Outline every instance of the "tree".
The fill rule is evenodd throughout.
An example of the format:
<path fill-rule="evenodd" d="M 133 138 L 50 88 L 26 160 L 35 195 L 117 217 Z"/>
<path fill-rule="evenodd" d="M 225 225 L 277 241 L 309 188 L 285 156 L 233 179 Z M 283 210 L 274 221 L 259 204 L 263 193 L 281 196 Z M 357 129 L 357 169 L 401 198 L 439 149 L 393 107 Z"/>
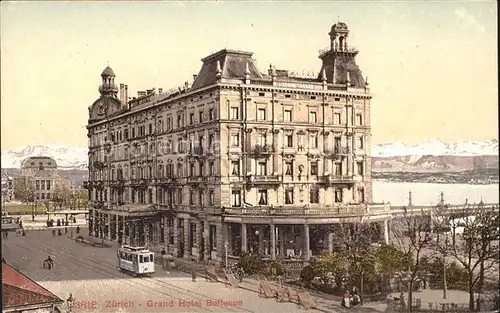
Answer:
<path fill-rule="evenodd" d="M 375 263 L 371 252 L 372 248 L 372 244 L 374 235 L 378 235 L 373 227 L 368 223 L 364 223 L 362 221 L 351 224 L 340 224 L 340 231 L 334 233 L 335 238 L 334 239 L 341 248 L 341 252 L 349 265 L 347 268 L 347 273 L 349 278 L 349 282 L 359 287 L 361 302 L 363 302 L 363 298 L 365 286 L 366 283 L 369 283 L 369 289 L 373 290 L 376 289 L 373 285 L 374 281 L 374 275 Z"/>
<path fill-rule="evenodd" d="M 55 205 L 59 206 L 59 209 L 62 210 L 63 206 L 67 205 L 69 202 L 71 196 L 71 192 L 69 188 L 66 184 L 60 182 L 55 185 L 55 188 L 53 197 L 53 201 Z"/>
<path fill-rule="evenodd" d="M 483 292 L 484 283 L 486 272 L 494 268 L 498 271 L 499 248 L 498 241 L 500 239 L 499 228 L 499 216 L 497 208 L 486 208 L 482 203 L 478 205 L 466 205 L 464 214 L 460 217 L 453 218 L 452 213 L 447 208 L 443 209 L 451 217 L 446 220 L 454 231 L 446 234 L 444 240 L 436 240 L 435 245 L 436 249 L 455 260 L 458 264 L 462 265 L 467 273 L 467 287 L 469 295 L 469 309 L 474 312 L 475 306 L 474 292 L 478 289 L 479 293 Z M 452 243 L 447 239 L 451 235 Z"/>
<path fill-rule="evenodd" d="M 342 278 L 346 275 L 346 261 L 343 255 L 336 253 L 331 254 L 326 254 L 321 256 L 317 258 L 313 266 L 314 271 L 316 275 L 321 279 L 325 288 L 329 288 L 334 281 L 337 289 L 338 287 L 339 289 Z"/>
<path fill-rule="evenodd" d="M 89 198 L 88 190 L 83 188 L 79 188 L 81 189 L 76 190 L 75 197 L 76 195 L 76 203 L 77 209 L 82 208 L 86 209 L 88 208 Z"/>
<path fill-rule="evenodd" d="M 25 179 L 17 179 L 14 184 L 14 190 L 15 198 L 18 199 L 23 203 L 29 203 L 34 202 L 35 198 L 35 189 L 33 185 L 31 184 L 29 180 Z"/>
<path fill-rule="evenodd" d="M 405 207 L 402 216 L 392 220 L 391 227 L 393 244 L 403 253 L 403 259 L 409 260 L 408 266 L 404 273 L 407 277 L 408 297 L 408 307 L 410 313 L 412 311 L 413 290 L 416 281 L 423 272 L 424 266 L 423 258 L 429 253 L 432 255 L 432 250 L 426 249 L 429 245 L 431 236 L 431 230 L 428 226 L 428 221 L 426 216 L 423 211 L 417 212 L 411 212 Z"/>
<path fill-rule="evenodd" d="M 413 261 L 404 252 L 399 249 L 394 245 L 390 244 L 391 245 L 382 245 L 375 250 L 374 254 L 377 266 L 377 272 L 381 275 L 382 287 L 382 292 L 385 292 L 388 285 L 389 286 L 390 278 L 396 275 L 401 279 L 403 274 L 407 272 L 408 266 Z"/>
<path fill-rule="evenodd" d="M 459 290 L 463 290 L 467 291 L 467 272 L 464 267 L 459 264 L 455 261 L 446 263 L 446 270 L 443 269 L 445 265 L 442 257 L 433 257 L 435 258 L 426 260 L 422 259 L 423 267 L 423 271 L 431 280 L 436 288 L 444 288 L 444 284 L 445 280 L 448 288 L 453 289 Z M 444 278 L 444 274 L 446 274 L 446 280 Z"/>

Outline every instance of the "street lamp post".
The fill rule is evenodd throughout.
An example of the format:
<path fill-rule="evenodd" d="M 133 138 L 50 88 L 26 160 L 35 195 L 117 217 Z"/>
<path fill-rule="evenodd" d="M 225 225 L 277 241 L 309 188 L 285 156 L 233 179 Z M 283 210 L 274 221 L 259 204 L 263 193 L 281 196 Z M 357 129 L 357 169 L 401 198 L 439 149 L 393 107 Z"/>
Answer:
<path fill-rule="evenodd" d="M 446 233 L 445 236 L 445 247 L 443 250 L 443 299 L 446 299 L 447 297 L 447 279 L 446 274 L 447 276 L 446 265 L 446 250 L 448 246 L 448 233 Z"/>
<path fill-rule="evenodd" d="M 73 312 L 74 304 L 75 299 L 73 297 L 71 293 L 70 294 L 70 295 L 66 301 L 67 303 L 68 312 Z"/>

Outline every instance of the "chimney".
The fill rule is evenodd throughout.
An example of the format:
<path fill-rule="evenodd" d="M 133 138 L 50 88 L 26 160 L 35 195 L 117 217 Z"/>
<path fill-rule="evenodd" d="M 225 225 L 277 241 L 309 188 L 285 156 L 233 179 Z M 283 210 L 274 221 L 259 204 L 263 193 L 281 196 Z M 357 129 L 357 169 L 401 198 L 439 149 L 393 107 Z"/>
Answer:
<path fill-rule="evenodd" d="M 162 88 L 158 88 L 158 94 L 163 94 L 163 89 Z"/>
<path fill-rule="evenodd" d="M 127 109 L 128 107 L 128 85 L 125 85 L 124 88 L 124 104 L 126 107 Z"/>
<path fill-rule="evenodd" d="M 124 84 L 121 83 L 120 85 L 119 94 L 119 98 L 123 106 L 124 103 L 125 105 L 124 98 Z"/>
<path fill-rule="evenodd" d="M 137 91 L 137 96 L 140 97 L 145 96 L 146 95 L 146 91 Z"/>
<path fill-rule="evenodd" d="M 195 81 L 197 77 L 197 74 L 193 74 L 193 81 Z"/>

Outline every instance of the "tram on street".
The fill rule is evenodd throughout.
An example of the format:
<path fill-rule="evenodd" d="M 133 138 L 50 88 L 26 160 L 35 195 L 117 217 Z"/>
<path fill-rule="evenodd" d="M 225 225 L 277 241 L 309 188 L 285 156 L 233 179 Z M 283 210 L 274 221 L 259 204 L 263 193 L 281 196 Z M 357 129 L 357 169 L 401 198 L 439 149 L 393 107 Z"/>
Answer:
<path fill-rule="evenodd" d="M 118 267 L 120 271 L 128 273 L 135 276 L 144 275 L 150 275 L 155 272 L 154 253 L 152 252 L 146 247 L 124 245 L 118 249 L 117 253 Z"/>
<path fill-rule="evenodd" d="M 20 224 L 19 222 L 20 220 L 21 219 L 12 217 L 13 216 L 2 215 L 1 220 L 1 230 L 4 231 L 15 231 L 19 229 L 20 229 Z"/>

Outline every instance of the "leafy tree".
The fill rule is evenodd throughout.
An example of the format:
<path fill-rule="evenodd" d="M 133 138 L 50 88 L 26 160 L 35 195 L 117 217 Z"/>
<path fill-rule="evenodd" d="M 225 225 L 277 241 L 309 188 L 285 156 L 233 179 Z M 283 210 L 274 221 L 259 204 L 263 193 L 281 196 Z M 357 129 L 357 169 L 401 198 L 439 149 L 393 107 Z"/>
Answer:
<path fill-rule="evenodd" d="M 69 188 L 66 184 L 60 182 L 55 185 L 55 187 L 54 194 L 52 199 L 55 205 L 59 206 L 59 209 L 62 210 L 63 206 L 64 206 L 68 205 L 71 197 L 71 192 Z"/>
<path fill-rule="evenodd" d="M 369 291 L 370 293 L 374 293 L 378 291 L 380 278 L 376 270 L 376 259 L 373 251 L 369 250 L 364 250 L 359 253 L 358 258 L 359 262 L 349 262 L 348 271 L 348 284 L 354 286 L 359 286 L 360 293 L 363 295 L 365 291 Z"/>
<path fill-rule="evenodd" d="M 334 281 L 336 284 L 336 288 L 340 287 L 340 283 L 342 279 L 346 273 L 346 259 L 342 254 L 326 254 L 321 256 L 317 258 L 313 266 L 314 272 L 321 280 L 325 288 L 329 288 Z"/>
<path fill-rule="evenodd" d="M 483 290 L 485 276 L 489 270 L 494 269 L 498 270 L 499 251 L 498 240 L 500 239 L 499 226 L 499 219 L 498 208 L 485 208 L 481 202 L 479 205 L 467 205 L 466 210 L 461 218 L 450 219 L 447 221 L 452 229 L 462 229 L 461 236 L 455 230 L 451 234 L 451 244 L 447 234 L 443 240 L 437 240 L 435 247 L 444 255 L 448 255 L 464 268 L 467 273 L 467 287 L 469 295 L 469 308 L 471 312 L 475 310 L 474 292 L 479 289 L 480 294 Z"/>
<path fill-rule="evenodd" d="M 430 260 L 424 261 L 422 262 L 426 265 L 423 265 L 424 271 L 429 277 L 433 283 L 436 288 L 444 288 L 444 272 L 446 272 L 446 283 L 448 288 L 453 289 L 463 290 L 467 291 L 467 272 L 464 267 L 460 265 L 455 261 L 451 263 L 447 262 L 446 267 L 446 271 L 444 271 L 443 257 L 436 257 Z"/>
<path fill-rule="evenodd" d="M 371 253 L 372 247 L 371 245 L 373 237 L 378 234 L 374 233 L 375 229 L 368 223 L 359 222 L 354 224 L 341 224 L 341 230 L 334 234 L 335 240 L 341 248 L 341 252 L 349 266 L 347 270 L 349 278 L 349 283 L 359 287 L 361 302 L 363 301 L 365 282 L 369 280 L 372 285 L 372 268 L 374 264 Z M 373 289 L 371 285 L 369 289 Z"/>
<path fill-rule="evenodd" d="M 81 208 L 86 209 L 88 208 L 89 198 L 89 194 L 87 189 L 81 188 L 77 190 L 75 194 L 77 203 L 77 208 Z"/>
<path fill-rule="evenodd" d="M 397 247 L 391 244 L 389 245 L 381 245 L 375 250 L 374 255 L 376 261 L 377 267 L 377 272 L 381 274 L 382 287 L 382 291 L 385 292 L 386 288 L 389 284 L 390 278 L 396 275 L 401 278 L 402 274 L 407 272 L 412 261 L 412 259 Z"/>
<path fill-rule="evenodd" d="M 34 202 L 35 198 L 35 189 L 33 185 L 34 184 L 31 184 L 29 180 L 25 179 L 18 179 L 14 181 L 14 190 L 15 198 L 20 200 L 23 203 L 30 203 Z"/>
<path fill-rule="evenodd" d="M 245 252 L 240 255 L 239 265 L 243 268 L 243 269 L 246 274 L 252 274 L 258 272 L 261 268 L 261 261 L 259 255 L 253 254 L 247 253 L 249 252 Z"/>
<path fill-rule="evenodd" d="M 408 295 L 408 303 L 412 304 L 414 286 L 416 281 L 423 274 L 425 262 L 423 262 L 425 255 L 430 251 L 426 248 L 429 246 L 431 230 L 426 221 L 426 214 L 422 211 L 419 212 L 411 211 L 404 207 L 403 215 L 396 220 L 393 220 L 391 230 L 393 234 L 393 244 L 402 252 L 404 256 L 403 258 L 411 261 L 404 273 L 407 279 Z M 408 308 L 409 312 L 412 312 L 413 307 L 409 304 Z"/>

